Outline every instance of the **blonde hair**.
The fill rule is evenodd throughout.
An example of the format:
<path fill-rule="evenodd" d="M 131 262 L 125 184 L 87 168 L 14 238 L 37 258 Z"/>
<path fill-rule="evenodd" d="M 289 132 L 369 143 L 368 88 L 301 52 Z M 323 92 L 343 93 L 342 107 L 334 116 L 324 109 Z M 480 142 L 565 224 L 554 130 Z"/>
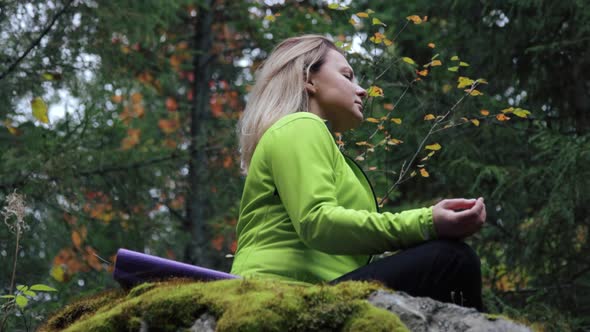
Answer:
<path fill-rule="evenodd" d="M 310 74 L 318 71 L 325 60 L 326 53 L 331 49 L 343 53 L 328 38 L 318 35 L 304 35 L 287 39 L 278 44 L 256 73 L 256 81 L 248 97 L 248 101 L 237 128 L 240 148 L 242 170 L 247 173 L 254 150 L 265 131 L 281 118 L 291 113 L 308 111 L 308 96 L 305 86 Z"/>

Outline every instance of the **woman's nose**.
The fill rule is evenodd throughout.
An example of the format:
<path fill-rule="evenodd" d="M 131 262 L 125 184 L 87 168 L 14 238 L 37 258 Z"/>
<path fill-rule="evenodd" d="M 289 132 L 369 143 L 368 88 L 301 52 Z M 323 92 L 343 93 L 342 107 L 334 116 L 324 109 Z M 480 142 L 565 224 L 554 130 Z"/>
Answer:
<path fill-rule="evenodd" d="M 363 88 L 359 86 L 357 86 L 356 93 L 356 94 L 362 98 L 368 97 L 367 96 L 367 91 Z"/>

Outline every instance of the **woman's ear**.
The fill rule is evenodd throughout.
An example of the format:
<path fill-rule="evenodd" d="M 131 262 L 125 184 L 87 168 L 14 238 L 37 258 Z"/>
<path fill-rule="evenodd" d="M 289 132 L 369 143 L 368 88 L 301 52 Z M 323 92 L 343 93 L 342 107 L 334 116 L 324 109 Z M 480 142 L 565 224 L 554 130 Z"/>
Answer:
<path fill-rule="evenodd" d="M 310 80 L 305 83 L 305 88 L 308 93 L 309 94 L 311 95 L 316 93 L 317 92 L 317 88 L 313 81 L 311 80 Z"/>

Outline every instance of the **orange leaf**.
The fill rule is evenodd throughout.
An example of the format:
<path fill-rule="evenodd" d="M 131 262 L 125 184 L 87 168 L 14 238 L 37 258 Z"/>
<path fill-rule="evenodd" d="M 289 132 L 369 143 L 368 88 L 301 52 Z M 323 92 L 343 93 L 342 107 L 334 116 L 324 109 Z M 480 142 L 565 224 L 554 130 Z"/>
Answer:
<path fill-rule="evenodd" d="M 71 232 L 71 238 L 72 242 L 76 248 L 80 249 L 83 240 L 79 232 L 75 230 Z"/>
<path fill-rule="evenodd" d="M 111 95 L 111 99 L 114 103 L 118 103 L 122 102 L 122 95 L 113 95 L 112 97 Z"/>
<path fill-rule="evenodd" d="M 424 69 L 420 71 L 416 70 L 416 73 L 421 76 L 427 76 L 428 74 L 428 69 Z"/>
<path fill-rule="evenodd" d="M 421 168 L 420 171 L 421 176 L 424 177 L 429 177 L 429 173 L 425 170 L 427 169 Z"/>
<path fill-rule="evenodd" d="M 134 129 L 130 128 L 127 133 L 129 135 L 123 139 L 121 143 L 121 149 L 126 150 L 130 149 L 139 143 L 140 139 L 141 131 L 140 129 Z"/>
<path fill-rule="evenodd" d="M 168 111 L 173 112 L 177 110 L 178 106 L 178 105 L 176 101 L 173 97 L 167 97 L 165 104 Z"/>
<path fill-rule="evenodd" d="M 506 121 L 510 119 L 510 117 L 509 117 L 504 114 L 497 114 L 496 117 L 497 120 L 500 121 Z"/>
<path fill-rule="evenodd" d="M 394 109 L 394 105 L 390 103 L 386 103 L 388 104 L 384 104 L 383 107 L 385 110 L 389 110 L 390 111 Z"/>
<path fill-rule="evenodd" d="M 435 48 L 435 44 L 431 42 L 432 43 L 428 43 L 428 47 L 431 48 Z"/>
<path fill-rule="evenodd" d="M 383 91 L 380 87 L 376 86 L 370 86 L 367 92 L 370 97 L 381 97 L 384 95 Z"/>
<path fill-rule="evenodd" d="M 166 134 L 171 134 L 178 130 L 180 127 L 180 123 L 178 119 L 159 119 L 158 121 L 158 125 L 161 130 Z"/>
<path fill-rule="evenodd" d="M 434 118 L 436 117 L 432 114 L 428 114 L 424 116 L 424 120 L 428 121 L 436 119 Z"/>
<path fill-rule="evenodd" d="M 131 100 L 133 104 L 137 104 L 141 102 L 142 100 L 142 96 L 141 94 L 136 92 L 131 95 Z"/>
<path fill-rule="evenodd" d="M 422 23 L 422 18 L 417 15 L 411 15 L 407 17 L 406 18 L 406 19 L 411 21 L 415 24 L 419 24 Z"/>
<path fill-rule="evenodd" d="M 488 110 L 482 109 L 481 111 L 480 109 L 480 114 L 485 115 L 483 116 L 488 116 L 490 112 Z"/>

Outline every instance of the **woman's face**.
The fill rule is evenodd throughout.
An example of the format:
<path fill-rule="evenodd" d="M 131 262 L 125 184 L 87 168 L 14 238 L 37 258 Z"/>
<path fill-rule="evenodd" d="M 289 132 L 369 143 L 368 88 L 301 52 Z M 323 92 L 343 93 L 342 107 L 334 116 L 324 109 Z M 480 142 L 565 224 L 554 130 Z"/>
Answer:
<path fill-rule="evenodd" d="M 335 50 L 330 50 L 325 57 L 325 61 L 317 72 L 311 74 L 310 80 L 306 85 L 309 97 L 310 112 L 314 113 L 331 123 L 332 130 L 340 132 L 356 127 L 363 121 L 363 100 L 368 93 L 361 87 L 357 83 L 352 69 L 343 55 Z"/>

